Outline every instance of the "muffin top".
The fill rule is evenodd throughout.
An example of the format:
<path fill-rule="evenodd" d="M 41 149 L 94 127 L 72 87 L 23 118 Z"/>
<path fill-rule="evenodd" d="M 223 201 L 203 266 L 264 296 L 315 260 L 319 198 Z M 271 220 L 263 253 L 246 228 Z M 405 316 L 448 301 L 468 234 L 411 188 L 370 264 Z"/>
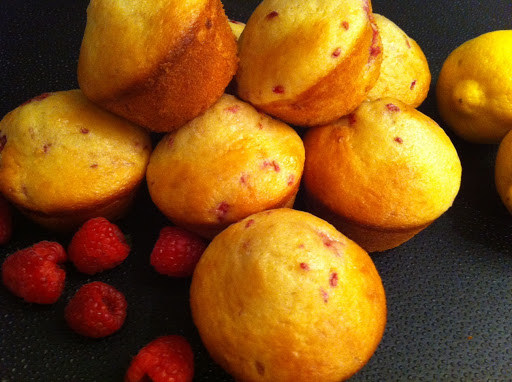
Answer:
<path fill-rule="evenodd" d="M 332 124 L 311 129 L 305 137 L 306 159 L 304 178 L 306 190 L 337 214 L 364 225 L 391 228 L 409 228 L 425 224 L 437 218 L 450 207 L 459 189 L 461 177 L 461 164 L 454 146 L 442 128 L 427 116 L 398 100 L 387 98 L 361 104 L 356 111 Z"/>
<path fill-rule="evenodd" d="M 70 90 L 41 95 L 8 113 L 0 123 L 0 135 L 5 142 L 0 153 L 0 191 L 18 205 L 31 210 L 41 211 L 46 213 L 85 207 L 103 198 L 123 194 L 143 179 L 151 148 L 151 144 L 147 131 L 103 110 L 87 100 L 80 90 Z"/>
<path fill-rule="evenodd" d="M 182 0 L 178 1 L 158 0 L 130 2 L 118 0 L 91 0 L 87 10 L 87 22 L 81 47 L 78 68 L 80 85 L 86 94 L 95 94 L 95 99 L 103 99 L 111 97 L 131 84 L 141 81 L 155 72 L 162 61 L 171 59 L 186 47 L 186 36 L 196 27 L 195 22 L 208 3 L 208 0 Z"/>
<path fill-rule="evenodd" d="M 191 289 L 191 304 L 194 320 L 210 353 L 238 380 L 252 381 L 263 379 L 273 381 L 336 381 L 343 380 L 361 368 L 373 353 L 382 336 L 386 320 L 386 305 L 384 289 L 375 266 L 366 252 L 323 220 L 306 212 L 284 208 L 260 212 L 232 225 L 215 237 L 202 256 L 194 272 Z"/>
<path fill-rule="evenodd" d="M 367 100 L 374 100 L 380 98 L 390 97 L 395 98 L 413 107 L 418 107 L 426 98 L 430 87 L 431 75 L 426 57 L 418 44 L 393 22 L 382 15 L 374 14 L 374 18 L 378 28 L 383 47 L 383 58 L 380 70 L 380 75 L 376 83 L 367 96 Z"/>
<path fill-rule="evenodd" d="M 255 10 L 248 21 L 240 40 L 240 64 L 237 79 L 240 89 L 244 91 L 242 98 L 249 99 L 258 105 L 295 97 L 310 88 L 327 75 L 341 62 L 350 56 L 367 29 L 371 27 L 369 16 L 371 9 L 368 1 L 358 0 L 342 0 L 338 1 L 324 0 L 307 1 L 301 0 L 263 0 Z"/>
<path fill-rule="evenodd" d="M 304 147 L 299 135 L 289 126 L 258 111 L 248 104 L 230 95 L 224 94 L 221 99 L 203 114 L 179 129 L 165 136 L 156 147 L 151 157 L 147 173 L 147 180 L 152 199 L 164 214 L 172 219 L 193 224 L 216 224 L 236 221 L 252 213 L 260 211 L 290 198 L 297 190 L 302 175 L 304 159 Z"/>

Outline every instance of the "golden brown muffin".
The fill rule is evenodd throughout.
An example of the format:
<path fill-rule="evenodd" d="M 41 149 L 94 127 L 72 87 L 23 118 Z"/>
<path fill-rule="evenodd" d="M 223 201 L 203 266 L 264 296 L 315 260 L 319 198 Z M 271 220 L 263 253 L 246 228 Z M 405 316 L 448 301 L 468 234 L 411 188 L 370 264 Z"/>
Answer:
<path fill-rule="evenodd" d="M 151 197 L 156 206 L 174 223 L 207 237 L 212 237 L 230 224 L 258 211 L 284 206 L 292 206 L 299 187 L 304 161 L 304 147 L 301 139 L 292 128 L 257 111 L 250 105 L 230 95 L 225 95 L 204 114 L 177 130 L 166 135 L 158 144 L 151 156 L 147 172 L 147 182 Z"/>
<path fill-rule="evenodd" d="M 143 179 L 151 150 L 151 144 L 147 131 L 98 107 L 87 99 L 79 89 L 41 95 L 8 113 L 0 122 L 0 174 L 0 192 L 25 214 L 39 224 L 55 230 L 73 230 L 90 217 L 103 216 L 109 219 L 116 219 L 126 212 L 130 206 L 136 190 Z"/>
<path fill-rule="evenodd" d="M 87 13 L 87 23 L 81 47 L 78 68 L 78 80 L 81 88 L 88 98 L 109 110 L 151 130 L 160 132 L 175 129 L 203 112 L 220 97 L 236 72 L 237 64 L 237 45 L 220 0 L 157 0 L 126 3 L 122 1 L 91 0 Z"/>
<path fill-rule="evenodd" d="M 229 227 L 214 239 L 203 254 L 194 272 L 190 292 L 192 315 L 203 342 L 213 359 L 238 381 L 301 382 L 337 382 L 348 378 L 362 368 L 375 351 L 382 337 L 386 322 L 386 305 L 385 294 L 380 277 L 371 259 L 363 249 L 340 233 L 328 223 L 308 213 L 284 208 L 257 213 Z"/>
<path fill-rule="evenodd" d="M 245 23 L 240 22 L 235 20 L 229 20 L 229 24 L 236 39 L 238 41 L 245 27 Z"/>
<path fill-rule="evenodd" d="M 330 222 L 342 232 L 370 252 L 390 249 L 408 240 L 430 224 L 450 207 L 459 190 L 461 175 L 461 164 L 454 146 L 444 131 L 430 118 L 413 108 L 395 99 L 388 98 L 361 104 L 355 112 L 331 124 L 308 130 L 305 137 L 306 159 L 304 177 L 307 203 L 311 211 Z"/>
<path fill-rule="evenodd" d="M 321 0 L 313 2 L 301 0 L 263 0 L 249 19 L 239 42 L 240 65 L 236 76 L 239 96 L 264 111 L 289 123 L 302 126 L 312 126 L 331 122 L 355 109 L 364 99 L 377 80 L 382 58 L 380 37 L 371 12 L 371 3 L 367 0 L 347 0 L 339 1 Z"/>
<path fill-rule="evenodd" d="M 380 75 L 375 85 L 370 91 L 367 96 L 367 100 L 374 100 L 380 98 L 390 97 L 395 98 L 413 107 L 418 107 L 426 99 L 430 87 L 431 75 L 427 61 L 425 56 L 419 45 L 394 23 L 382 15 L 374 14 L 375 19 L 382 42 L 383 50 L 383 59 L 380 70 Z"/>

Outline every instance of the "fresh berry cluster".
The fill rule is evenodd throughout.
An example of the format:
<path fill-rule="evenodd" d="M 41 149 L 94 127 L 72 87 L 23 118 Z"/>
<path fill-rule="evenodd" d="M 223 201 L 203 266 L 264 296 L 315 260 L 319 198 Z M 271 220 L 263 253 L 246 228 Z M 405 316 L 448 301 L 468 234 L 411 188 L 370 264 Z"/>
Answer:
<path fill-rule="evenodd" d="M 89 219 L 74 235 L 67 251 L 58 242 L 43 241 L 9 255 L 2 264 L 2 283 L 15 295 L 22 298 L 27 302 L 42 304 L 54 304 L 60 297 L 65 287 L 66 271 L 62 266 L 67 260 L 71 261 L 80 272 L 94 274 L 117 266 L 127 257 L 130 250 L 120 229 L 103 217 Z M 65 318 L 68 324 L 73 330 L 82 335 L 95 338 L 108 336 L 120 329 L 125 320 L 127 304 L 123 294 L 111 286 L 100 282 L 92 282 L 81 287 L 65 308 Z M 3 219 L 8 209 L 0 201 L 0 229 L 6 226 L 7 219 Z M 3 229 L 1 233 L 8 231 Z"/>
<path fill-rule="evenodd" d="M 89 220 L 74 234 L 66 251 L 61 244 L 51 241 L 43 241 L 9 255 L 2 264 L 2 282 L 15 295 L 30 303 L 53 304 L 60 298 L 65 286 L 66 272 L 62 265 L 69 260 L 79 272 L 91 275 L 119 266 L 127 257 L 131 249 L 118 226 L 100 216 Z M 64 314 L 65 320 L 70 328 L 77 333 L 86 337 L 97 338 L 108 336 L 120 330 L 126 319 L 128 305 L 124 295 L 111 285 L 98 281 L 84 284 L 69 301 L 65 308 Z M 125 376 L 125 382 L 140 382 L 144 381 L 165 382 L 191 382 L 194 374 L 194 358 L 192 348 L 183 336 L 171 335 L 157 338 L 142 348 L 132 361 Z M 178 227 L 163 227 L 150 255 L 150 263 L 158 273 L 175 277 L 186 277 L 191 276 L 207 244 L 201 237 Z M 12 235 L 12 218 L 9 204 L 0 195 L 0 245 L 7 243 Z"/>

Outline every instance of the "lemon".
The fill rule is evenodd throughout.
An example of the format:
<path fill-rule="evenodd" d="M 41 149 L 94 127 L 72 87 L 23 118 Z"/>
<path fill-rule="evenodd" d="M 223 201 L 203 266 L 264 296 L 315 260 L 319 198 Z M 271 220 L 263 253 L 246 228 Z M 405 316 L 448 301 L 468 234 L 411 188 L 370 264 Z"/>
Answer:
<path fill-rule="evenodd" d="M 436 92 L 438 107 L 441 117 L 453 130 L 457 135 L 468 141 L 476 143 L 499 143 L 512 127 L 512 30 L 500 30 L 483 34 L 460 45 L 446 59 L 441 70 L 437 83 Z"/>
<path fill-rule="evenodd" d="M 510 131 L 503 139 L 500 143 L 496 157 L 495 168 L 495 183 L 497 191 L 503 203 L 510 213 L 512 214 L 512 162 L 510 159 L 512 155 L 512 131 Z"/>

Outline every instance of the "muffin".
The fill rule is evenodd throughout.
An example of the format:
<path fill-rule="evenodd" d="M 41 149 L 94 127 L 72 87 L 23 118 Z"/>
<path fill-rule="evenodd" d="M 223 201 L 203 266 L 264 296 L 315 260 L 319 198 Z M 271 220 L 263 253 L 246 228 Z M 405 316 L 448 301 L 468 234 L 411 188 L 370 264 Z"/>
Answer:
<path fill-rule="evenodd" d="M 345 380 L 362 368 L 374 353 L 382 337 L 386 322 L 386 307 L 385 294 L 380 277 L 371 259 L 363 249 L 322 220 L 306 212 L 284 208 L 257 213 L 231 226 L 214 238 L 202 256 L 193 274 L 190 295 L 192 315 L 203 342 L 213 359 L 238 381 L 265 381 L 324 382 Z"/>
<path fill-rule="evenodd" d="M 495 184 L 499 195 L 503 203 L 509 212 L 512 214 L 512 162 L 510 159 L 512 155 L 512 133 L 508 132 L 499 145 L 495 163 Z"/>
<path fill-rule="evenodd" d="M 263 0 L 250 17 L 239 42 L 239 69 L 236 76 L 239 96 L 269 114 L 297 126 L 312 126 L 329 123 L 354 110 L 364 99 L 377 80 L 382 59 L 381 40 L 371 12 L 371 3 L 367 0 L 352 0 L 340 1 L 321 0 L 313 2 L 301 0 Z"/>
<path fill-rule="evenodd" d="M 147 131 L 98 107 L 87 99 L 80 90 L 70 90 L 41 95 L 8 113 L 0 122 L 0 192 L 25 214 L 38 223 L 51 229 L 64 231 L 75 229 L 90 217 L 101 216 L 114 220 L 123 215 L 130 206 L 136 191 L 144 177 L 151 150 L 151 144 Z"/>
<path fill-rule="evenodd" d="M 91 0 L 87 12 L 87 22 L 81 47 L 78 65 L 78 79 L 80 87 L 88 98 L 105 108 L 137 124 L 158 132 L 170 131 L 184 124 L 203 112 L 221 96 L 235 73 L 237 66 L 237 45 L 220 0 L 152 1 L 143 1 L 127 4 L 122 1 Z"/>
<path fill-rule="evenodd" d="M 413 107 L 418 107 L 426 98 L 430 87 L 431 75 L 427 61 L 425 56 L 419 45 L 394 23 L 382 15 L 374 14 L 375 19 L 382 42 L 383 50 L 383 58 L 380 70 L 380 75 L 375 85 L 370 91 L 367 96 L 367 100 L 374 100 L 380 98 L 390 97 L 395 98 Z"/>
<path fill-rule="evenodd" d="M 245 24 L 239 21 L 233 20 L 229 20 L 229 24 L 236 39 L 238 41 L 245 27 Z"/>
<path fill-rule="evenodd" d="M 250 105 L 230 95 L 226 94 L 206 112 L 181 128 L 164 136 L 151 155 L 146 177 L 151 198 L 160 211 L 176 224 L 208 238 L 212 237 L 230 224 L 262 210 L 285 206 L 292 206 L 300 183 L 304 162 L 304 148 L 301 138 L 292 128 L 257 111 Z"/>
<path fill-rule="evenodd" d="M 308 209 L 331 223 L 342 232 L 370 252 L 387 250 L 403 243 L 428 226 L 451 206 L 459 190 L 461 178 L 461 164 L 455 148 L 443 129 L 427 116 L 398 100 L 387 98 L 361 104 L 355 112 L 333 123 L 308 130 L 304 139 L 306 158 L 304 174 L 304 185 Z"/>

